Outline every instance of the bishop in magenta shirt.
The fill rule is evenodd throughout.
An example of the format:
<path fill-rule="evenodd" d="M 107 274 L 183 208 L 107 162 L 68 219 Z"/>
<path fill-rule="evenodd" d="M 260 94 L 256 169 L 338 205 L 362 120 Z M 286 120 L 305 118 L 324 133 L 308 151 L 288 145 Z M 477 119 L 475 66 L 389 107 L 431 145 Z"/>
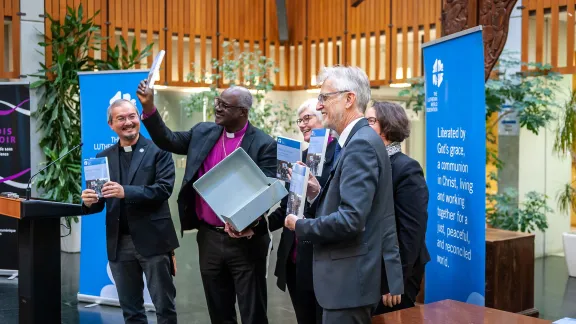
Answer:
<path fill-rule="evenodd" d="M 198 170 L 197 175 L 199 179 L 202 176 L 235 150 L 240 146 L 249 123 L 247 123 L 240 131 L 233 133 L 229 133 L 224 129 L 221 136 L 208 155 Z M 200 220 L 210 225 L 217 227 L 223 227 L 224 224 L 218 217 L 207 203 L 202 199 L 200 195 L 196 194 L 195 199 L 196 212 Z"/>

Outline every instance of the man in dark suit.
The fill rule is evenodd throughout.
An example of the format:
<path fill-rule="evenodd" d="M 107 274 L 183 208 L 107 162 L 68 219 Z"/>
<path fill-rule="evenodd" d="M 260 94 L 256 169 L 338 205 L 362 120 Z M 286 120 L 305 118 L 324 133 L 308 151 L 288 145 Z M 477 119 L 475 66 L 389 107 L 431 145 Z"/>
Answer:
<path fill-rule="evenodd" d="M 149 140 L 139 134 L 140 123 L 137 109 L 131 101 L 121 99 L 112 103 L 107 112 L 109 126 L 119 135 L 119 142 L 98 154 L 97 157 L 108 157 L 110 181 L 103 185 L 101 199 L 94 190 L 87 189 L 82 192 L 83 212 L 89 214 L 101 212 L 106 205 L 106 234 L 108 259 L 117 290 L 120 304 L 126 323 L 147 323 L 143 302 L 143 292 L 144 284 L 141 276 L 144 272 L 153 303 L 156 309 L 158 323 L 177 323 L 177 319 L 174 300 L 176 293 L 172 276 L 175 275 L 174 250 L 179 246 L 169 207 L 168 200 L 172 193 L 175 177 L 175 169 L 171 154 L 161 150 Z"/>
<path fill-rule="evenodd" d="M 312 272 L 313 252 L 311 241 L 297 241 L 294 232 L 284 227 L 284 223 L 287 212 L 288 195 L 281 202 L 280 206 L 268 216 L 270 231 L 274 231 L 283 228 L 277 254 L 275 273 L 277 277 L 277 287 L 283 291 L 288 287 L 298 324 L 319 324 L 322 320 L 322 309 L 319 305 L 314 293 Z M 310 142 L 311 130 L 317 128 L 322 128 L 322 114 L 316 110 L 317 99 L 309 99 L 300 106 L 297 112 L 298 116 L 297 125 L 302 133 L 305 142 Z M 318 179 L 320 186 L 324 186 L 329 176 L 337 140 L 330 136 L 327 146 L 322 174 Z M 305 201 L 304 218 L 315 218 L 317 201 L 313 206 Z M 305 161 L 308 150 L 304 150 L 301 161 Z M 289 190 L 290 183 L 286 183 L 287 190 Z"/>
<path fill-rule="evenodd" d="M 318 194 L 320 187 L 314 177 L 310 177 L 307 194 L 312 201 L 319 200 L 316 219 L 299 219 L 293 215 L 287 215 L 285 222 L 286 227 L 296 232 L 298 240 L 310 240 L 314 245 L 314 288 L 319 303 L 323 309 L 323 323 L 370 323 L 371 310 L 378 302 L 384 289 L 399 299 L 403 291 L 402 272 L 395 223 L 390 162 L 383 141 L 369 126 L 363 114 L 370 99 L 370 84 L 364 71 L 355 67 L 331 67 L 323 70 L 319 78 L 322 83 L 317 109 L 322 111 L 325 127 L 333 129 L 340 135 L 331 172 L 326 184 Z M 385 263 L 387 278 L 381 278 L 382 259 Z"/>
<path fill-rule="evenodd" d="M 247 229 L 240 233 L 236 232 L 220 219 L 192 187 L 192 183 L 240 146 L 245 151 L 268 177 L 276 177 L 276 143 L 271 137 L 249 123 L 248 118 L 249 110 L 252 105 L 252 94 L 244 87 L 231 87 L 222 92 L 221 96 L 215 99 L 215 123 L 209 122 L 199 123 L 188 131 L 173 132 L 165 125 L 153 104 L 154 98 L 152 90 L 145 90 L 146 81 L 141 81 L 137 93 L 143 107 L 143 122 L 151 135 L 153 141 L 161 148 L 170 152 L 187 156 L 186 168 L 178 200 L 182 232 L 185 230 L 198 229 L 197 238 L 199 253 L 200 270 L 210 316 L 213 323 L 236 323 L 235 303 L 237 295 L 242 323 L 267 324 L 267 310 L 266 265 L 270 242 L 267 223 L 264 216 L 257 220 Z"/>

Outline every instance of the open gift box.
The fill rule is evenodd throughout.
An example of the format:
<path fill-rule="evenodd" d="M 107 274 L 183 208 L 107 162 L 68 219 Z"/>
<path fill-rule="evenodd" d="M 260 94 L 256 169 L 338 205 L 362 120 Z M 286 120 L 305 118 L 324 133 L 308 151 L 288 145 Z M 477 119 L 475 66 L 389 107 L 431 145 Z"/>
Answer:
<path fill-rule="evenodd" d="M 196 181 L 192 185 L 198 193 L 213 210 L 222 222 L 228 222 L 237 231 L 242 231 L 264 214 L 284 197 L 288 194 L 283 183 L 275 178 L 268 178 L 242 148 L 238 148 Z"/>

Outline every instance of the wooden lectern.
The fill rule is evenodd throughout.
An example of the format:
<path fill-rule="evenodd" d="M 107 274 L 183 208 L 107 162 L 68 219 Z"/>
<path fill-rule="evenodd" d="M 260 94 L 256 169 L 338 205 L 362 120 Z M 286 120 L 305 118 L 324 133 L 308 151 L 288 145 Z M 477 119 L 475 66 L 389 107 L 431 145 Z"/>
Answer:
<path fill-rule="evenodd" d="M 18 284 L 19 306 L 19 323 L 33 324 L 40 323 L 61 323 L 61 290 L 60 233 L 60 217 L 82 215 L 81 205 L 75 204 L 62 203 L 34 198 L 29 200 L 0 197 L 0 215 L 19 219 L 18 226 L 18 250 L 19 280 Z"/>

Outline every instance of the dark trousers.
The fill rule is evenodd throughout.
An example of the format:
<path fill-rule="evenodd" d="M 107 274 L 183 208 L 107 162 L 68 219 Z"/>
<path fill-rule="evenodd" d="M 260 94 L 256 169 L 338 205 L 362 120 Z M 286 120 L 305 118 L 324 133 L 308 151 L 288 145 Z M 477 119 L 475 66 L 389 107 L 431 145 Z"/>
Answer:
<path fill-rule="evenodd" d="M 197 239 L 199 250 L 199 256 L 200 270 L 209 312 L 212 323 L 219 324 L 237 323 L 235 305 L 237 297 L 242 323 L 245 324 L 268 324 L 267 309 L 266 262 L 270 240 L 266 234 L 258 237 L 234 239 L 227 234 L 206 226 L 201 226 L 197 234 Z"/>
<path fill-rule="evenodd" d="M 335 324 L 333 323 L 342 324 L 371 324 L 371 312 L 375 305 L 368 305 L 368 306 L 353 308 L 332 310 L 326 309 L 323 310 L 323 324 Z"/>
<path fill-rule="evenodd" d="M 415 306 L 415 300 L 420 290 L 421 282 L 423 278 L 425 265 L 420 265 L 413 268 L 412 275 L 404 282 L 404 289 L 405 293 L 401 297 L 401 303 L 392 307 L 386 307 L 383 303 L 381 298 L 379 302 L 372 315 L 378 315 L 405 309 L 410 308 Z"/>
<path fill-rule="evenodd" d="M 166 254 L 146 257 L 141 256 L 135 249 L 133 242 L 130 236 L 124 235 L 120 237 L 118 246 L 117 257 L 115 261 L 109 261 L 110 267 L 118 293 L 119 300 L 125 323 L 133 324 L 148 323 L 144 307 L 143 288 L 144 290 L 143 273 L 145 275 L 149 292 L 153 303 L 156 309 L 157 321 L 160 324 L 170 324 L 177 323 L 177 317 L 174 300 L 176 292 L 171 273 L 170 255 Z"/>
<path fill-rule="evenodd" d="M 311 287 L 303 287 L 298 284 L 296 273 L 296 265 L 290 260 L 287 261 L 286 277 L 286 283 L 295 312 L 298 324 L 322 324 L 322 308 L 318 303 L 313 288 Z M 312 272 L 308 275 L 312 276 Z"/>

